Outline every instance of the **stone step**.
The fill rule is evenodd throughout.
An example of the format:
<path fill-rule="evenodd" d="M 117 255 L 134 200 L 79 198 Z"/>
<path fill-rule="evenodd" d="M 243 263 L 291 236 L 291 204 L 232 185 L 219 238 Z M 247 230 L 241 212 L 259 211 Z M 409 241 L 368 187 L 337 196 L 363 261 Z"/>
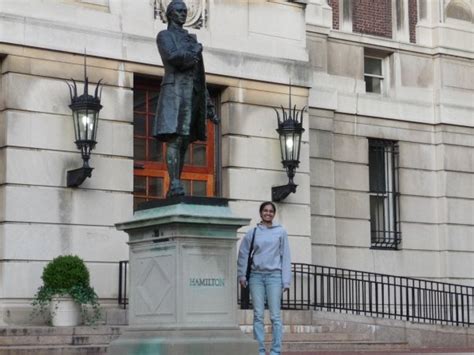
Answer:
<path fill-rule="evenodd" d="M 409 350 L 408 344 L 404 342 L 388 342 L 366 341 L 284 341 L 282 345 L 282 351 L 300 352 L 319 351 L 323 350 L 332 351 L 336 350 L 341 351 L 378 351 L 390 353 L 397 351 Z M 270 342 L 268 342 L 268 347 L 270 347 Z"/>
<path fill-rule="evenodd" d="M 0 337 L 0 346 L 6 347 L 36 345 L 108 345 L 112 340 L 116 339 L 120 335 L 71 335 L 73 336 L 65 335 L 50 335 L 46 336 L 20 336 Z"/>
<path fill-rule="evenodd" d="M 283 333 L 283 341 L 288 342 L 292 342 L 305 341 L 309 342 L 330 341 L 368 341 L 372 340 L 371 337 L 366 334 L 362 334 L 340 333 L 331 332 L 329 333 Z M 271 334 L 266 334 L 265 338 L 267 341 L 271 341 Z"/>
<path fill-rule="evenodd" d="M 83 335 L 114 335 L 121 334 L 121 329 L 124 327 L 98 326 L 88 326 L 66 327 L 38 326 L 34 327 L 6 327 L 0 328 L 0 340 L 2 337 L 21 336 L 48 336 L 52 335 L 57 336 L 70 336 L 74 335 L 78 336 Z"/>
<path fill-rule="evenodd" d="M 121 327 L 115 327 L 99 326 L 93 327 L 80 326 L 82 327 L 26 327 L 16 328 L 12 327 L 0 328 L 0 346 L 5 347 L 32 346 L 41 345 L 39 346 L 54 345 L 70 345 L 74 346 L 81 345 L 107 345 L 121 334 Z"/>
<path fill-rule="evenodd" d="M 335 341 L 339 340 L 344 341 L 354 340 L 366 341 L 373 340 L 372 335 L 366 332 L 361 333 L 353 332 L 334 331 L 328 326 L 291 325 L 293 326 L 283 326 L 284 340 L 293 341 Z M 253 326 L 240 326 L 241 330 L 246 334 L 253 335 Z M 266 339 L 271 339 L 271 325 L 265 325 Z"/>
<path fill-rule="evenodd" d="M 331 331 L 333 329 L 329 326 L 325 325 L 310 326 L 312 325 L 283 325 L 283 332 L 286 333 L 326 333 Z M 240 328 L 245 334 L 249 334 L 253 333 L 253 325 L 241 325 Z M 272 328 L 271 325 L 265 325 L 264 328 L 266 333 L 270 333 Z"/>
<path fill-rule="evenodd" d="M 107 346 L 94 345 L 76 346 L 69 345 L 53 346 L 35 345 L 37 346 L 28 346 L 6 347 L 0 346 L 0 355 L 105 355 L 107 352 Z"/>

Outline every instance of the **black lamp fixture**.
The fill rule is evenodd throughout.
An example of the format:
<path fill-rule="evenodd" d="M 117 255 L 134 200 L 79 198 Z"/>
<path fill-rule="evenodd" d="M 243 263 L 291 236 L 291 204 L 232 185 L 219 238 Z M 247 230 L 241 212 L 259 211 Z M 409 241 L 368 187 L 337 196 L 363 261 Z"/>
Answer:
<path fill-rule="evenodd" d="M 96 144 L 96 139 L 98 124 L 99 112 L 103 106 L 100 104 L 102 89 L 100 85 L 102 79 L 98 82 L 93 96 L 88 94 L 88 86 L 89 84 L 86 69 L 86 54 L 84 54 L 84 90 L 82 95 L 78 96 L 76 82 L 72 79 L 72 84 L 67 82 L 70 91 L 71 103 L 69 106 L 72 111 L 73 122 L 75 135 L 75 143 L 77 147 L 81 152 L 83 163 L 83 167 L 76 169 L 67 171 L 67 187 L 77 187 L 81 185 L 87 177 L 91 177 L 93 168 L 89 167 L 89 161 L 90 155 Z"/>
<path fill-rule="evenodd" d="M 306 107 L 306 106 L 299 110 L 296 109 L 296 104 L 292 109 L 291 96 L 291 83 L 290 81 L 289 92 L 289 102 L 288 113 L 281 105 L 282 113 L 282 117 L 276 109 L 278 123 L 278 127 L 277 131 L 279 135 L 281 151 L 282 161 L 283 166 L 286 170 L 289 181 L 286 185 L 272 187 L 272 201 L 278 202 L 286 198 L 291 193 L 295 193 L 297 186 L 294 182 L 295 170 L 299 165 L 299 159 L 301 144 L 301 138 L 304 131 L 303 127 L 303 113 Z"/>

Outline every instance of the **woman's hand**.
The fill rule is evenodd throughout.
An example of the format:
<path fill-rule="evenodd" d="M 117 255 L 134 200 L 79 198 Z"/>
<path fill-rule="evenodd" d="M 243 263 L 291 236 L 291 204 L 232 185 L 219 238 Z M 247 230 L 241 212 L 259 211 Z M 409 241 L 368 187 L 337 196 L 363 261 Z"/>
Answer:
<path fill-rule="evenodd" d="M 247 286 L 247 281 L 242 279 L 240 281 L 240 285 L 244 288 L 248 287 Z"/>

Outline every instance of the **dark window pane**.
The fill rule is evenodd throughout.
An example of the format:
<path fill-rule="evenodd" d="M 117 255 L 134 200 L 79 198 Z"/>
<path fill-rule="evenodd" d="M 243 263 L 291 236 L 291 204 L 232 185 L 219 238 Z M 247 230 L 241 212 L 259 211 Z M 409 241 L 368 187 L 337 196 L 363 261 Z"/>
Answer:
<path fill-rule="evenodd" d="M 148 140 L 148 146 L 149 152 L 148 156 L 150 160 L 158 162 L 162 162 L 163 160 L 163 143 L 157 141 L 153 138 Z"/>
<path fill-rule="evenodd" d="M 190 145 L 187 150 L 185 154 L 184 163 L 188 165 L 192 164 L 191 163 L 190 152 L 190 147 L 192 147 L 192 145 Z"/>
<path fill-rule="evenodd" d="M 371 58 L 366 57 L 364 63 L 364 73 L 367 74 L 378 75 L 382 75 L 382 61 L 381 59 Z"/>
<path fill-rule="evenodd" d="M 384 146 L 369 146 L 369 184 L 371 192 L 377 192 L 382 193 L 386 191 L 385 180 L 386 182 L 386 174 L 384 151 Z"/>
<path fill-rule="evenodd" d="M 154 113 L 156 112 L 157 104 L 158 104 L 159 92 L 154 92 L 150 91 L 149 94 L 148 101 L 149 99 L 149 104 L 148 109 L 149 113 Z"/>
<path fill-rule="evenodd" d="M 193 160 L 192 164 L 198 166 L 206 166 L 206 146 L 202 144 L 193 144 Z"/>
<path fill-rule="evenodd" d="M 206 196 L 207 194 L 207 185 L 206 181 L 193 181 L 193 196 Z"/>
<path fill-rule="evenodd" d="M 148 195 L 151 197 L 162 197 L 163 193 L 163 179 L 161 178 L 153 177 L 149 177 L 148 180 Z"/>
<path fill-rule="evenodd" d="M 384 231 L 384 222 L 385 218 L 384 213 L 384 204 L 385 196 L 370 196 L 370 203 L 371 225 L 371 232 L 380 231 Z"/>
<path fill-rule="evenodd" d="M 182 180 L 183 185 L 185 190 L 185 192 L 187 195 L 191 195 L 191 181 L 189 180 Z"/>
<path fill-rule="evenodd" d="M 366 88 L 366 92 L 379 93 L 381 93 L 381 87 L 382 79 L 373 77 L 370 77 L 366 76 L 365 78 Z"/>
<path fill-rule="evenodd" d="M 146 177 L 144 176 L 134 176 L 134 193 L 140 195 L 146 195 Z"/>
<path fill-rule="evenodd" d="M 148 124 L 147 136 L 151 138 L 155 138 L 152 136 L 153 132 L 153 128 L 154 114 L 149 114 L 148 116 L 147 114 Z"/>
<path fill-rule="evenodd" d="M 137 194 L 142 195 L 146 195 L 146 177 L 142 176 L 134 176 L 134 193 Z"/>
<path fill-rule="evenodd" d="M 137 160 L 145 160 L 145 139 L 135 138 L 134 139 L 134 159 Z"/>
<path fill-rule="evenodd" d="M 146 202 L 146 199 L 144 198 L 134 197 L 134 209 L 136 209 L 138 205 L 139 204 L 143 202 Z"/>
<path fill-rule="evenodd" d="M 146 110 L 146 93 L 145 91 L 135 90 L 134 93 L 134 111 L 145 112 Z"/>
<path fill-rule="evenodd" d="M 134 135 L 143 136 L 147 135 L 146 134 L 146 128 L 145 115 L 143 114 L 134 113 Z"/>

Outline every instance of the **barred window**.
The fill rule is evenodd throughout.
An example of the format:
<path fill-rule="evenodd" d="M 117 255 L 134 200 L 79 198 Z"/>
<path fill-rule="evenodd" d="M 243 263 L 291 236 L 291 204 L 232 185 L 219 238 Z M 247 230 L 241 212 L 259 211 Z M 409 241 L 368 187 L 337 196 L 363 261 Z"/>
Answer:
<path fill-rule="evenodd" d="M 371 248 L 397 249 L 401 241 L 401 236 L 399 222 L 399 207 L 398 174 L 398 160 L 399 152 L 397 142 L 377 139 L 369 139 L 369 176 L 370 200 Z"/>

